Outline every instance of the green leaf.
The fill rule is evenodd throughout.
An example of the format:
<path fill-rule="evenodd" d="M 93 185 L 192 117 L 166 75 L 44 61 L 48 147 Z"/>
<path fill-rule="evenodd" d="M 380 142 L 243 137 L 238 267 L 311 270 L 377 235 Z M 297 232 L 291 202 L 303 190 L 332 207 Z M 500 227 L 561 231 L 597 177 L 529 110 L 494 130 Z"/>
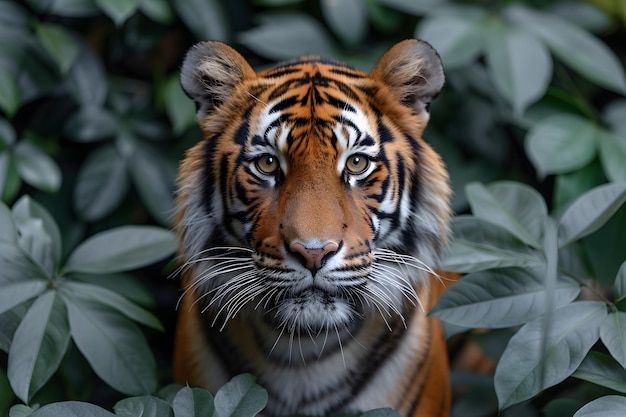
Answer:
<path fill-rule="evenodd" d="M 16 404 L 11 407 L 9 411 L 9 417 L 27 417 L 31 416 L 34 411 L 39 407 L 37 405 L 33 408 L 27 406 L 23 404 Z M 10 390 L 7 386 L 7 391 L 11 392 L 10 391 Z"/>
<path fill-rule="evenodd" d="M 20 92 L 16 77 L 10 69 L 3 65 L 0 65 L 0 109 L 3 110 L 8 117 L 13 117 L 19 108 L 20 106 Z"/>
<path fill-rule="evenodd" d="M 530 398 L 545 389 L 559 383 L 572 374 L 580 364 L 589 350 L 599 338 L 599 328 L 607 314 L 605 304 L 601 302 L 583 301 L 566 305 L 554 311 L 548 324 L 543 318 L 539 318 L 523 326 L 510 340 L 497 366 L 494 380 L 500 410 Z"/>
<path fill-rule="evenodd" d="M 108 88 L 108 84 L 104 67 L 102 62 L 98 56 L 89 48 L 83 48 L 74 64 L 71 68 L 69 74 L 68 85 L 71 93 L 75 100 L 84 107 L 93 107 L 99 110 L 104 104 L 107 96 Z M 100 126 L 105 128 L 108 126 Z"/>
<path fill-rule="evenodd" d="M 14 392 L 23 402 L 28 403 L 33 395 L 45 384 L 57 369 L 67 349 L 70 337 L 65 308 L 62 302 L 58 300 L 55 291 L 49 291 L 37 299 L 29 309 L 15 332 L 9 353 L 8 370 L 9 379 Z"/>
<path fill-rule="evenodd" d="M 66 417 L 115 417 L 115 415 L 95 405 L 87 403 L 75 401 L 67 401 L 63 402 L 53 403 L 42 407 L 34 412 L 30 417 L 57 417 L 61 416 Z"/>
<path fill-rule="evenodd" d="M 377 0 L 382 4 L 405 12 L 411 14 L 418 16 L 429 13 L 438 7 L 444 5 L 449 2 L 446 0 Z"/>
<path fill-rule="evenodd" d="M 174 16 L 172 8 L 167 0 L 139 0 L 139 9 L 147 16 L 151 19 L 163 25 L 168 25 L 172 23 Z"/>
<path fill-rule="evenodd" d="M 172 3 L 178 15 L 184 23 L 186 27 L 190 29 L 198 40 L 205 40 L 209 39 L 225 41 L 227 39 L 228 29 L 226 25 L 227 20 L 224 13 L 220 2 L 213 0 L 179 0 Z"/>
<path fill-rule="evenodd" d="M 582 29 L 556 16 L 519 6 L 511 6 L 505 12 L 506 16 L 544 41 L 551 50 L 561 60 L 585 77 L 603 87 L 622 94 L 626 93 L 626 78 L 623 67 L 619 60 L 606 44 Z"/>
<path fill-rule="evenodd" d="M 587 120 L 575 115 L 562 113 L 549 116 L 534 125 L 527 134 L 525 141 L 526 153 L 536 169 L 540 177 L 550 174 L 560 174 L 569 172 L 583 167 L 593 160 L 596 154 L 596 142 L 597 130 L 596 126 Z"/>
<path fill-rule="evenodd" d="M 75 61 L 79 54 L 81 47 L 76 35 L 68 30 L 66 26 L 50 23 L 43 22 L 36 25 L 36 33 L 44 48 L 53 59 L 62 74 L 66 74 Z"/>
<path fill-rule="evenodd" d="M 68 118 L 64 126 L 64 131 L 68 138 L 79 143 L 89 143 L 109 138 L 114 136 L 118 129 L 118 123 L 116 117 L 109 111 L 97 105 L 91 105 L 87 104 L 80 109 Z"/>
<path fill-rule="evenodd" d="M 462 215 L 452 218 L 452 229 L 454 238 L 451 244 L 444 249 L 440 262 L 437 268 L 448 271 L 469 273 L 487 269 L 511 267 L 535 267 L 545 264 L 537 251 L 528 247 L 503 228 L 477 217 Z"/>
<path fill-rule="evenodd" d="M 615 100 L 606 105 L 603 110 L 603 117 L 604 119 L 616 134 L 623 137 L 626 136 L 626 99 L 622 99 L 618 100 Z"/>
<path fill-rule="evenodd" d="M 206 390 L 198 388 L 183 387 L 183 388 L 179 390 L 174 398 L 172 403 L 175 417 L 213 417 L 214 411 L 214 399 L 210 392 Z"/>
<path fill-rule="evenodd" d="M 268 400 L 268 395 L 266 390 L 256 384 L 256 378 L 249 374 L 242 374 L 233 378 L 227 383 L 216 393 L 214 401 L 215 411 L 214 417 L 254 417 L 264 409 Z"/>
<path fill-rule="evenodd" d="M 602 341 L 607 348 L 610 354 L 626 369 L 626 313 L 618 311 L 607 316 L 600 329 L 600 336 Z"/>
<path fill-rule="evenodd" d="M 129 18 L 134 14 L 138 7 L 138 0 L 95 0 L 95 2 L 102 11 L 113 20 L 116 26 L 120 26 Z"/>
<path fill-rule="evenodd" d="M 147 284 L 140 280 L 139 278 L 127 273 L 118 273 L 114 274 L 71 274 L 70 277 L 75 280 L 103 287 L 118 294 L 122 294 L 129 300 L 138 305 L 150 308 L 155 308 L 155 301 L 153 291 L 149 288 Z"/>
<path fill-rule="evenodd" d="M 547 215 L 547 209 L 541 195 L 529 186 L 509 181 L 490 184 L 486 187 L 478 183 L 471 183 L 466 186 L 466 194 L 474 215 L 479 218 L 502 227 L 526 244 L 534 248 L 540 249 L 542 245 L 540 244 L 543 222 Z"/>
<path fill-rule="evenodd" d="M 11 212 L 8 207 L 0 202 L 0 241 L 11 243 L 17 243 L 17 234 L 15 226 L 13 222 L 12 216 Z"/>
<path fill-rule="evenodd" d="M 487 41 L 486 59 L 491 72 L 494 83 L 507 101 L 512 105 L 514 113 L 520 116 L 529 105 L 535 102 L 544 95 L 550 82 L 552 74 L 552 60 L 546 47 L 530 34 L 503 26 L 497 26 Z"/>
<path fill-rule="evenodd" d="M 13 127 L 6 119 L 0 118 L 0 143 L 8 147 L 12 145 L 16 142 L 16 138 L 17 136 L 15 131 Z M 0 147 L 0 151 L 4 149 L 4 147 Z"/>
<path fill-rule="evenodd" d="M 597 352 L 591 351 L 572 375 L 573 377 L 626 394 L 626 370 L 609 355 Z"/>
<path fill-rule="evenodd" d="M 4 284 L 0 289 L 0 314 L 1 314 L 30 299 L 39 295 L 47 289 L 48 285 L 44 280 L 26 280 L 25 281 L 15 282 Z"/>
<path fill-rule="evenodd" d="M 573 417 L 623 417 L 626 413 L 626 396 L 610 395 L 609 396 L 605 396 L 592 401 L 584 406 L 575 413 Z"/>
<path fill-rule="evenodd" d="M 471 13 L 464 16 L 453 14 L 436 14 L 425 18 L 417 27 L 415 34 L 416 38 L 422 39 L 430 43 L 438 52 L 446 69 L 452 69 L 461 68 L 469 64 L 476 59 L 483 49 L 484 16 Z"/>
<path fill-rule="evenodd" d="M 179 135 L 188 128 L 195 125 L 195 109 L 193 103 L 184 93 L 180 85 L 178 74 L 176 74 L 168 79 L 165 85 L 164 97 L 166 112 L 172 124 L 173 130 L 175 134 Z"/>
<path fill-rule="evenodd" d="M 90 273 L 111 273 L 139 268 L 153 263 L 170 255 L 176 251 L 176 238 L 169 230 L 150 226 L 124 226 L 99 233 L 84 241 L 72 252 L 65 266 L 66 271 Z"/>
<path fill-rule="evenodd" d="M 262 24 L 239 35 L 238 40 L 244 45 L 260 55 L 276 60 L 289 59 L 299 56 L 310 54 L 325 56 L 332 56 L 334 52 L 334 44 L 321 24 L 308 15 L 297 13 L 281 13 L 281 14 L 262 15 Z"/>
<path fill-rule="evenodd" d="M 0 287 L 6 286 L 12 283 L 21 282 L 25 280 L 39 280 L 48 281 L 48 275 L 36 264 L 32 260 L 23 250 L 10 243 L 0 241 Z"/>
<path fill-rule="evenodd" d="M 601 130 L 599 133 L 599 152 L 602 165 L 607 176 L 612 181 L 626 181 L 626 157 L 626 136 L 619 136 L 607 131 Z"/>
<path fill-rule="evenodd" d="M 61 290 L 61 294 L 66 301 L 72 338 L 97 375 L 113 388 L 127 395 L 144 395 L 149 394 L 155 390 L 157 385 L 155 361 L 143 334 L 134 323 L 115 311 L 100 304 L 95 304 L 73 297 L 71 293 Z"/>
<path fill-rule="evenodd" d="M 150 312 L 134 304 L 121 295 L 100 286 L 90 284 L 75 282 L 66 282 L 63 287 L 76 298 L 81 300 L 87 303 L 100 304 L 104 305 L 117 311 L 132 320 L 158 330 L 163 331 L 163 327 L 157 318 Z"/>
<path fill-rule="evenodd" d="M 468 274 L 454 284 L 442 295 L 430 314 L 445 322 L 460 326 L 475 328 L 481 327 L 492 328 L 502 328 L 520 325 L 541 316 L 546 313 L 547 301 L 547 293 L 543 277 L 538 270 L 515 268 L 497 269 Z M 580 292 L 580 288 L 575 282 L 567 280 L 559 280 L 554 291 L 552 305 L 557 308 L 573 301 Z"/>
<path fill-rule="evenodd" d="M 614 282 L 614 289 L 617 300 L 622 300 L 626 295 L 626 261 L 624 261 L 620 267 Z"/>
<path fill-rule="evenodd" d="M 175 166 L 161 154 L 157 152 L 154 148 L 142 142 L 138 141 L 134 154 L 128 163 L 132 180 L 136 187 L 143 202 L 156 220 L 163 225 L 170 226 L 172 221 L 172 214 L 174 211 L 174 202 L 173 200 L 176 171 Z"/>
<path fill-rule="evenodd" d="M 599 186 L 585 193 L 570 205 L 561 218 L 559 224 L 559 247 L 563 247 L 596 231 L 608 221 L 626 200 L 626 182 L 615 183 Z"/>
<path fill-rule="evenodd" d="M 61 171 L 55 161 L 37 147 L 32 144 L 29 141 L 23 140 L 16 145 L 15 150 L 16 165 L 18 173 L 23 180 L 30 185 L 43 191 L 52 193 L 58 191 L 61 185 L 62 179 Z"/>
<path fill-rule="evenodd" d="M 148 396 L 139 396 L 141 397 L 136 397 L 124 399 L 116 403 L 114 407 L 115 414 L 120 417 L 173 417 L 174 413 L 168 403 L 159 398 Z"/>
<path fill-rule="evenodd" d="M 113 145 L 105 145 L 89 154 L 80 169 L 77 176 L 73 202 L 76 210 L 80 217 L 87 221 L 94 221 L 102 219 L 118 207 L 128 192 L 129 186 L 126 159 L 120 156 Z"/>
<path fill-rule="evenodd" d="M 61 260 L 62 252 L 62 240 L 60 231 L 56 222 L 47 210 L 40 204 L 27 195 L 25 195 L 18 200 L 14 205 L 12 209 L 12 214 L 14 223 L 19 231 L 23 234 L 23 225 L 34 219 L 40 219 L 45 235 L 49 236 L 51 240 L 51 249 L 53 256 L 54 263 L 59 264 Z"/>
<path fill-rule="evenodd" d="M 0 201 L 6 201 L 4 202 L 12 201 L 19 191 L 22 183 L 17 171 L 15 159 L 11 152 L 0 152 Z"/>
<path fill-rule="evenodd" d="M 362 41 L 367 33 L 367 26 L 368 20 L 366 4 L 361 0 L 344 0 L 340 1 L 328 0 L 322 0 L 319 5 L 324 18 L 333 32 L 344 42 L 349 45 L 355 45 Z"/>

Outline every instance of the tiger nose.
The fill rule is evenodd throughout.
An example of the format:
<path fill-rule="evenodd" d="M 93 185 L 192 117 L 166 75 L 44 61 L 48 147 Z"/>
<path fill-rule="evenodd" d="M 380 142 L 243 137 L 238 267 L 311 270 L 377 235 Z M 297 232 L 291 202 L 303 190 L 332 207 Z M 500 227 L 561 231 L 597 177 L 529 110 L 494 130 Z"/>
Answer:
<path fill-rule="evenodd" d="M 289 246 L 290 251 L 296 254 L 301 263 L 314 274 L 325 264 L 327 260 L 337 252 L 339 248 L 338 244 L 334 242 L 328 242 L 319 247 L 309 247 L 302 243 L 298 242 L 292 242 Z"/>

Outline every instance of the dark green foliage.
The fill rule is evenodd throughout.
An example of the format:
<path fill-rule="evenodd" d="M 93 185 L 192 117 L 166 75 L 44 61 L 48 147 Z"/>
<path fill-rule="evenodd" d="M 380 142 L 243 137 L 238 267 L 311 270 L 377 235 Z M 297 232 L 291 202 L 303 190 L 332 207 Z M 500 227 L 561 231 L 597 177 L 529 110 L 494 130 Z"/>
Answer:
<path fill-rule="evenodd" d="M 156 398 L 157 388 L 169 383 L 172 330 L 177 293 L 169 260 L 176 249 L 171 227 L 176 166 L 184 151 L 199 140 L 192 103 L 179 88 L 178 69 L 187 48 L 197 40 L 216 39 L 232 43 L 258 68 L 303 54 L 322 54 L 368 70 L 384 50 L 403 38 L 417 36 L 433 44 L 443 58 L 448 84 L 433 105 L 426 139 L 445 157 L 455 190 L 454 238 L 439 266 L 468 275 L 447 292 L 433 313 L 454 331 L 473 327 L 498 329 L 476 339 L 499 364 L 494 376 L 454 372 L 455 415 L 502 416 L 624 416 L 626 412 L 626 229 L 626 79 L 624 70 L 626 10 L 618 0 L 488 2 L 473 0 L 111 0 L 0 0 L 0 201 L 0 408 L 0 415 L 22 416 L 69 415 L 122 415 L 249 417 L 263 409 L 267 396 L 250 375 L 237 378 L 214 397 L 202 390 L 169 386 Z M 373 410 L 364 417 L 394 416 L 391 410 Z"/>

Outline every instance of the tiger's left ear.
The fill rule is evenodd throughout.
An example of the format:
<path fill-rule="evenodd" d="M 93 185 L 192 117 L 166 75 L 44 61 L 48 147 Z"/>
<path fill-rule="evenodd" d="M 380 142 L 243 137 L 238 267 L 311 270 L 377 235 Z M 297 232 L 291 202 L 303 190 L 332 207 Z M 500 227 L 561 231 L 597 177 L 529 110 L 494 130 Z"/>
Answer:
<path fill-rule="evenodd" d="M 398 100 L 408 106 L 412 107 L 420 114 L 428 111 L 428 105 L 438 94 L 442 89 L 445 79 L 440 57 L 437 53 L 428 43 L 415 39 L 408 39 L 395 45 L 382 56 L 371 71 L 371 77 L 381 80 Z"/>

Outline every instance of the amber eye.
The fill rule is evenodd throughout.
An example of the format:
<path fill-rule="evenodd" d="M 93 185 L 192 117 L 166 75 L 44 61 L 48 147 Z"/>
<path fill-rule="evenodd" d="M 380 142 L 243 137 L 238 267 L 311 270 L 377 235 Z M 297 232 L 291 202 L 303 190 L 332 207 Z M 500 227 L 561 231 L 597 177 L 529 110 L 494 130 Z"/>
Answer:
<path fill-rule="evenodd" d="M 277 173 L 279 166 L 278 160 L 275 156 L 268 154 L 264 154 L 257 158 L 255 162 L 257 169 L 262 173 L 267 175 L 271 175 Z"/>
<path fill-rule="evenodd" d="M 368 157 L 362 154 L 354 154 L 347 159 L 345 168 L 348 173 L 354 175 L 362 174 L 369 167 L 370 161 Z"/>

